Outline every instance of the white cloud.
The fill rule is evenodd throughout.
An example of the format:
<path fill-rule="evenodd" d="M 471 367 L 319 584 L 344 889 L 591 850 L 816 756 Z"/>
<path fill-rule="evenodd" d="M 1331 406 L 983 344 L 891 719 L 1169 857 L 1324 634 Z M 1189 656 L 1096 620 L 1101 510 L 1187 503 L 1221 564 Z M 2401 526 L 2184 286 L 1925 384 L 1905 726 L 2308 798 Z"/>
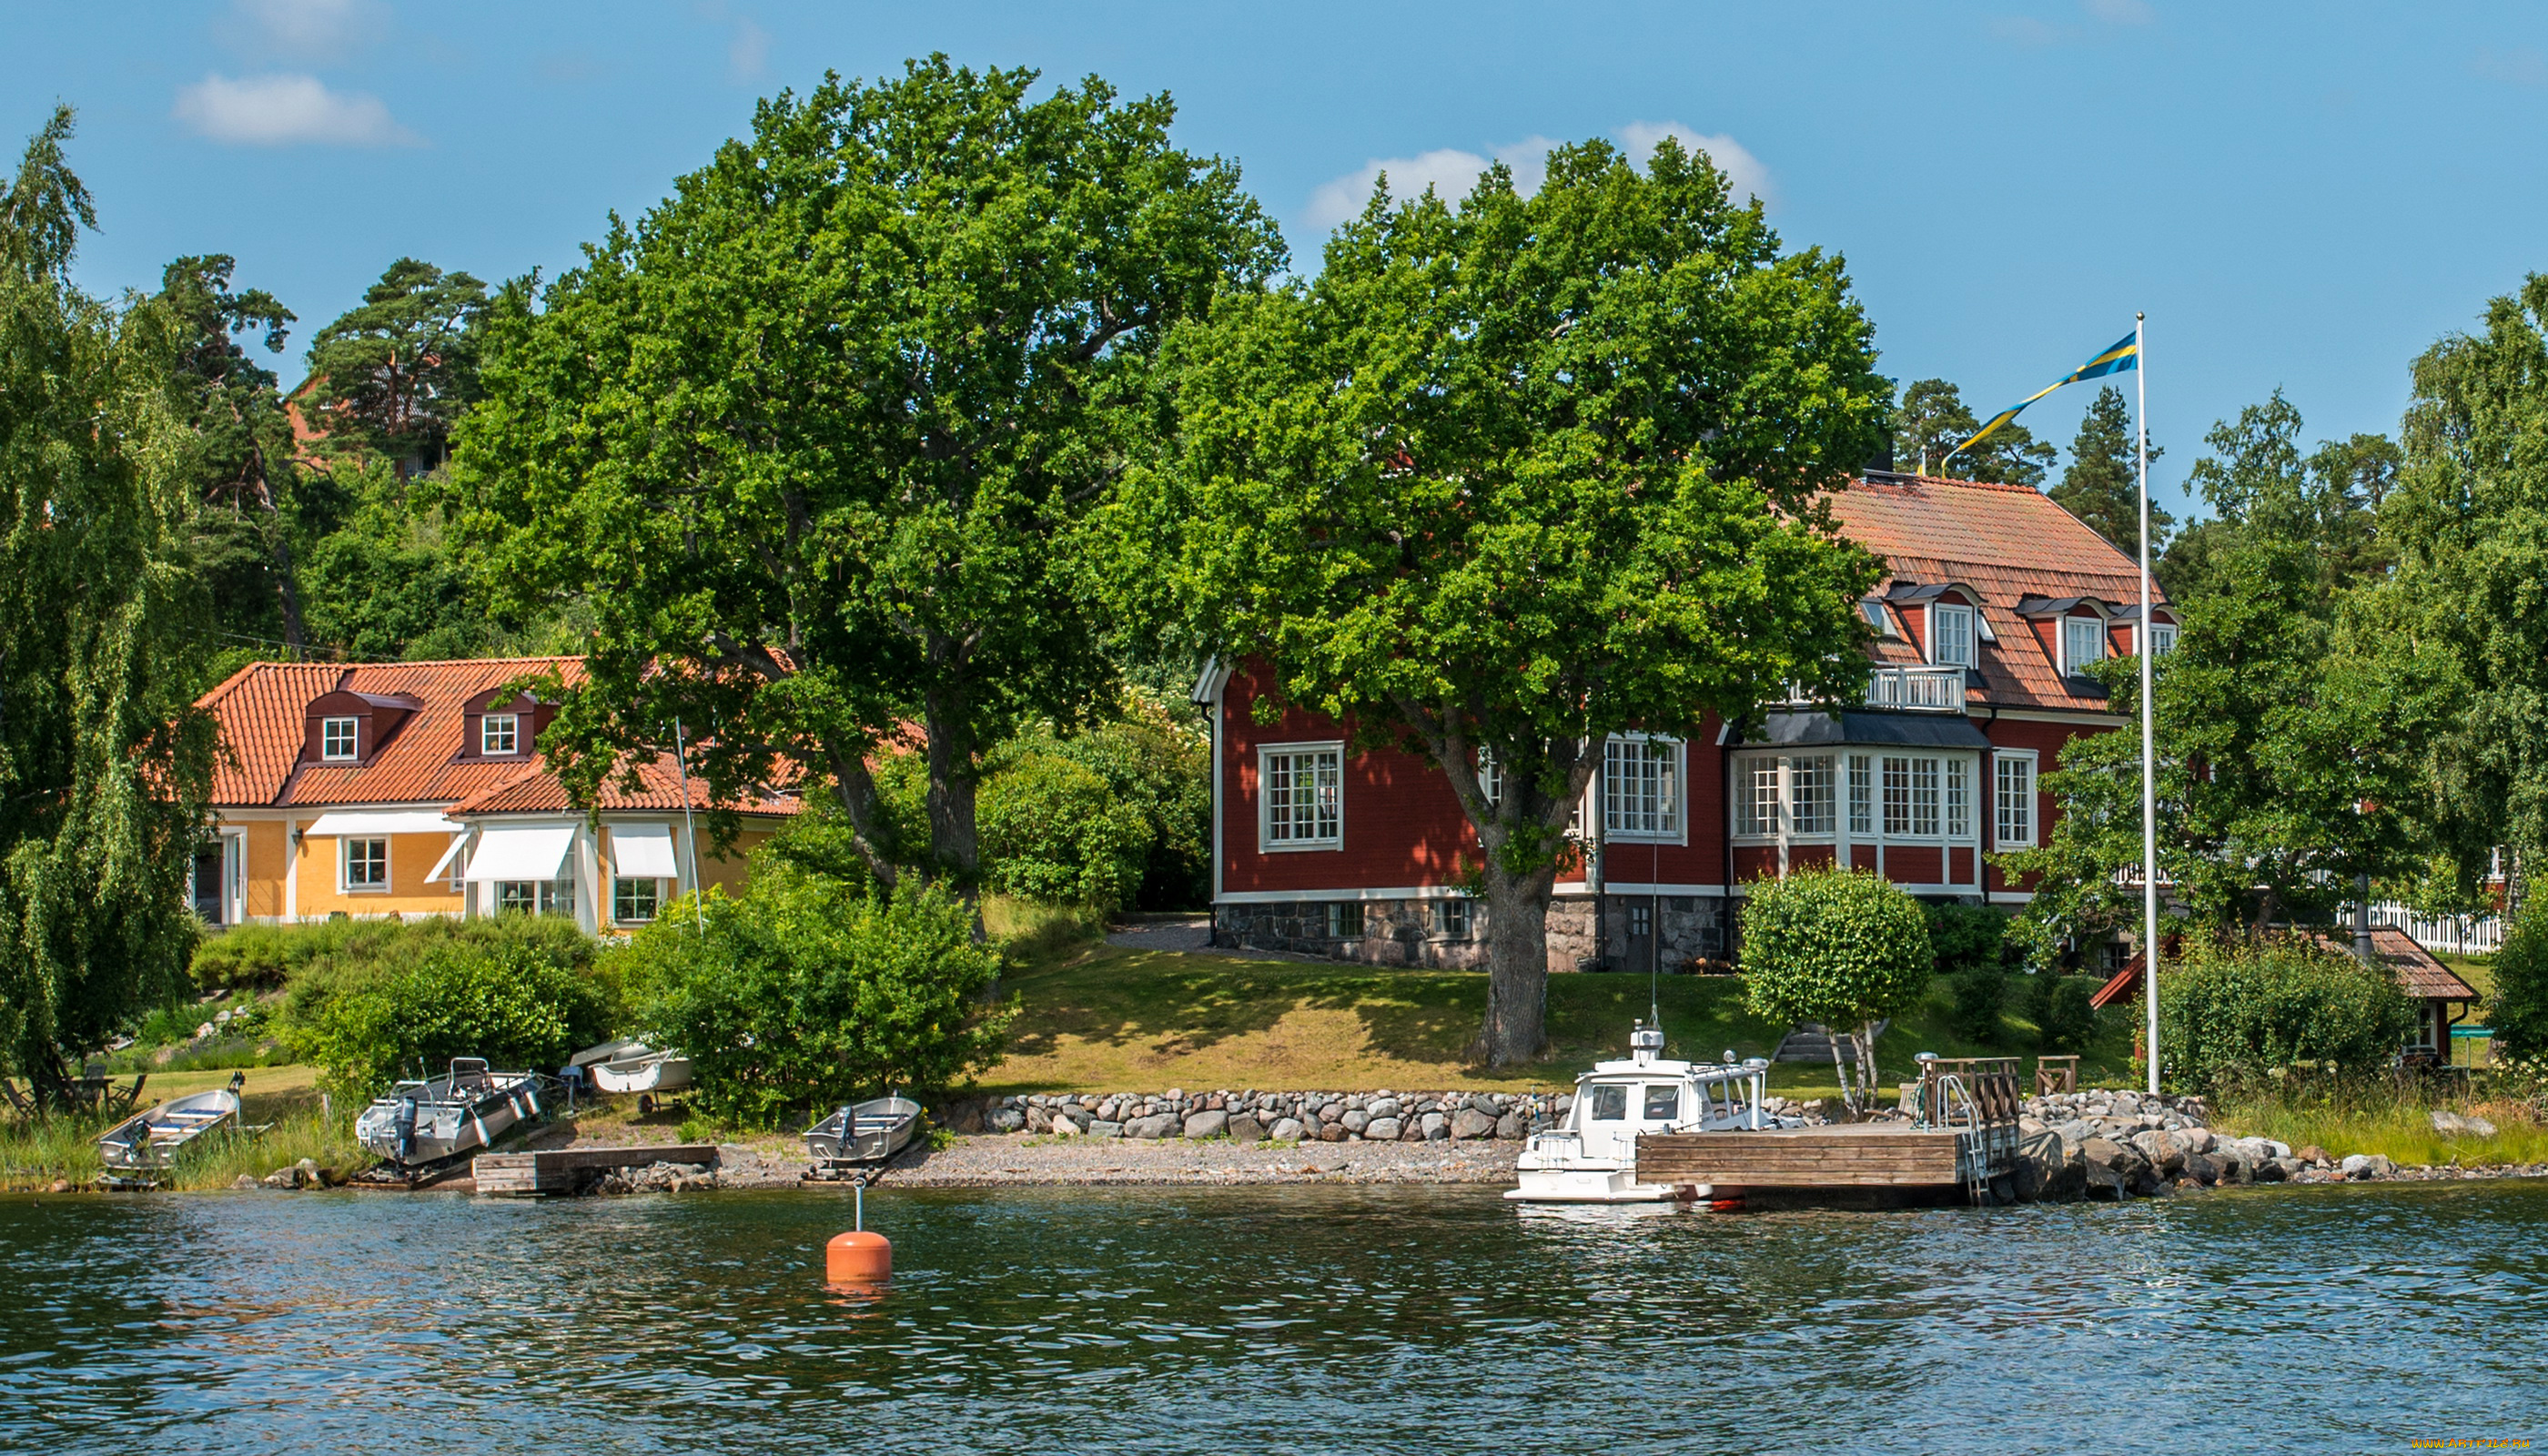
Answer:
<path fill-rule="evenodd" d="M 758 76 L 766 66 L 771 39 L 764 29 L 750 20 L 741 20 L 728 49 L 729 73 L 736 81 L 748 81 Z"/>
<path fill-rule="evenodd" d="M 232 79 L 215 74 L 179 91 L 173 115 L 205 136 L 221 142 L 268 146 L 307 143 L 364 146 L 419 144 L 420 138 L 394 121 L 384 103 L 369 94 L 334 92 L 309 75 L 280 74 Z"/>
<path fill-rule="evenodd" d="M 384 0 L 236 0 L 236 9 L 258 28 L 268 45 L 305 58 L 327 59 L 340 57 L 377 39 L 387 26 L 390 11 Z"/>
<path fill-rule="evenodd" d="M 1421 196 L 1428 186 L 1455 205 L 1472 191 L 1479 176 L 1498 160 L 1511 168 L 1515 190 L 1525 197 L 1534 194 L 1545 181 L 1547 155 L 1557 142 L 1540 135 L 1497 149 L 1491 157 L 1459 148 L 1440 148 L 1412 156 L 1370 160 L 1359 168 L 1320 185 L 1313 193 L 1305 216 L 1312 228 L 1325 230 L 1362 212 L 1380 175 L 1387 174 L 1392 198 L 1402 201 Z M 1668 135 L 1679 138 L 1684 147 L 1705 152 L 1729 178 L 1730 193 L 1739 201 L 1747 197 L 1770 198 L 1769 170 L 1729 136 L 1703 136 L 1681 124 L 1637 122 L 1617 130 L 1633 163 L 1642 167 L 1657 141 Z"/>
<path fill-rule="evenodd" d="M 2142 25 L 2152 22 L 2153 14 L 2145 0 L 2081 0 L 2081 9 L 2093 18 L 2110 24 L 2127 25 Z"/>
<path fill-rule="evenodd" d="M 1685 150 L 1703 152 L 1727 178 L 1729 196 L 1738 203 L 1751 198 L 1769 204 L 1773 199 L 1772 182 L 1768 168 L 1729 135 L 1702 135 L 1677 122 L 1652 123 L 1640 121 L 1621 128 L 1616 134 L 1627 149 L 1632 161 L 1642 166 L 1658 142 L 1667 136 L 1675 137 Z"/>

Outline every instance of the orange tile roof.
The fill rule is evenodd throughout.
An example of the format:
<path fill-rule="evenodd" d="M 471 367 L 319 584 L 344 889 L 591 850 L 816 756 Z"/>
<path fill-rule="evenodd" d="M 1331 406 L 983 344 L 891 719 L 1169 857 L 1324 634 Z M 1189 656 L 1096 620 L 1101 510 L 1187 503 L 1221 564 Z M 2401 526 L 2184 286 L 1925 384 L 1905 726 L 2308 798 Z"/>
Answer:
<path fill-rule="evenodd" d="M 2138 563 L 2033 487 L 1905 475 L 1856 481 L 1828 499 L 1843 533 L 1886 558 L 1888 574 L 1877 594 L 1895 584 L 1961 584 L 1981 595 L 1981 617 L 1997 642 L 1978 644 L 1982 686 L 1967 689 L 1969 703 L 2112 711 L 2107 698 L 2072 692 L 2018 605 L 2024 597 L 2090 597 L 2125 606 L 2138 600 Z M 1907 664 L 1922 661 L 1918 648 L 1906 640 L 1884 640 L 1873 647 L 1878 662 Z M 2167 598 L 2153 585 L 2154 599 L 2164 607 Z"/>
<path fill-rule="evenodd" d="M 520 770 L 514 776 L 456 803 L 447 812 L 454 816 L 534 812 L 561 812 L 574 808 L 562 781 L 543 765 Z M 605 779 L 596 796 L 603 811 L 636 810 L 683 810 L 682 778 L 670 757 L 659 757 L 636 766 L 643 787 L 633 791 L 624 786 L 617 773 Z M 794 814 L 801 804 L 795 795 L 766 789 L 750 799 L 729 804 L 736 812 L 762 814 Z M 693 777 L 689 782 L 690 808 L 705 809 L 712 805 L 703 783 Z"/>
<path fill-rule="evenodd" d="M 511 681 L 555 675 L 571 688 L 584 679 L 581 658 L 551 657 L 355 665 L 251 663 L 198 700 L 215 717 L 227 752 L 215 770 L 214 802 L 217 808 L 484 803 L 479 813 L 570 808 L 565 789 L 542 760 L 463 758 L 464 713 Z M 318 697 L 338 689 L 380 697 L 405 696 L 422 704 L 369 760 L 357 766 L 303 762 L 307 708 Z M 611 786 L 602 795 L 603 808 L 682 807 L 679 789 L 669 765 L 641 768 L 650 787 L 634 796 Z M 754 813 L 793 813 L 794 800 L 767 794 L 733 808 Z"/>

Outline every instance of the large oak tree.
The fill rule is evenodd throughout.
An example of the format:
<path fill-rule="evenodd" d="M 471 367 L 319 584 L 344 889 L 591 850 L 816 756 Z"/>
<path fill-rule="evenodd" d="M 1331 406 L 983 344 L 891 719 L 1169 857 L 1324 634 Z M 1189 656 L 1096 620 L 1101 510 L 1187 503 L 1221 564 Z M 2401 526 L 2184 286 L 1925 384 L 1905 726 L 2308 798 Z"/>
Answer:
<path fill-rule="evenodd" d="M 581 595 L 593 623 L 588 687 L 570 705 L 549 745 L 589 784 L 622 754 L 662 747 L 675 718 L 711 739 L 701 767 L 720 789 L 774 774 L 783 759 L 834 780 L 877 877 L 923 860 L 961 882 L 979 868 L 973 810 L 980 750 L 1023 718 L 1078 714 L 1109 678 L 1072 545 L 1085 512 L 1157 432 L 1149 379 L 1161 334 L 1224 288 L 1259 281 L 1282 263 L 1280 240 L 1228 164 L 1172 145 L 1167 96 L 1123 102 L 1097 78 L 1033 99 L 1035 72 L 959 69 L 938 56 L 874 85 L 839 81 L 761 104 L 750 138 L 731 141 L 633 228 L 618 226 L 530 312 L 498 319 L 482 404 L 462 430 L 458 472 L 470 532 L 494 583 L 529 612 Z M 912 719 L 926 728 L 929 846 L 893 845 L 864 761 Z"/>
<path fill-rule="evenodd" d="M 1879 575 L 1875 557 L 1834 535 L 1819 500 L 1877 450 L 1890 392 L 1874 371 L 1869 327 L 1837 257 L 1784 251 L 1757 206 L 1737 207 L 1709 161 L 1666 141 L 1641 170 L 1600 141 L 1557 148 L 1540 191 L 1524 198 L 1498 167 L 1456 209 L 1431 195 L 1395 205 L 1383 180 L 1363 215 L 1334 233 L 1315 282 L 1230 297 L 1171 342 L 1184 446 L 1174 469 L 1135 474 L 1121 502 L 1123 539 L 1178 542 L 1175 584 L 1192 629 L 1232 659 L 1263 664 L 1279 696 L 1350 723 L 1359 743 L 1403 745 L 1442 768 L 1479 839 L 1491 981 L 1477 1054 L 1499 1065 L 1537 1054 L 1544 1040 L 1545 918 L 1573 814 L 1615 732 L 1696 735 L 1711 715 L 1747 715 L 1794 683 L 1852 693 L 1866 673 L 1854 601 Z M 1123 578 L 1137 590 L 1157 564 L 1135 555 Z M 1501 793 L 1481 781 L 1481 754 L 1501 769 Z"/>

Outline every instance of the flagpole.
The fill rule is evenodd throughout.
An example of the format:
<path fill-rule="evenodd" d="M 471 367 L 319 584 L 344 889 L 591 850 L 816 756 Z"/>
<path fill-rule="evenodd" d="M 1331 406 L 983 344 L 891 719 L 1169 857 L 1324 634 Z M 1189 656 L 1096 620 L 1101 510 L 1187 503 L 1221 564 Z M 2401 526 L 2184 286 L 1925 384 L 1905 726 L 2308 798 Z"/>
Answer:
<path fill-rule="evenodd" d="M 2158 868 L 2155 829 L 2155 786 L 2152 603 L 2150 578 L 2150 514 L 2146 413 L 2146 355 L 2143 346 L 2143 315 L 2137 311 L 2135 338 L 2139 503 L 2139 594 L 2138 651 L 2141 729 L 2144 900 L 2144 999 L 2146 1007 L 2147 1093 L 2156 1096 L 2160 1088 L 2159 1020 L 2157 971 L 2159 955 Z"/>

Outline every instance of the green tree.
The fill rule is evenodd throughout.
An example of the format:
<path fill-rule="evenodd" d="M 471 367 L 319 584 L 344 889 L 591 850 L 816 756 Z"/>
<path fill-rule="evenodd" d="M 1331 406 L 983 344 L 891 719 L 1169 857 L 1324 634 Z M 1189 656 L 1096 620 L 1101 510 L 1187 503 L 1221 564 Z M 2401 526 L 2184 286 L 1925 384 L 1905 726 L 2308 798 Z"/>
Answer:
<path fill-rule="evenodd" d="M 376 459 L 357 467 L 339 467 L 331 481 L 346 497 L 345 506 L 309 545 L 304 576 L 309 588 L 309 624 L 314 639 L 349 659 L 360 661 L 431 660 L 494 655 L 547 645 L 536 630 L 516 628 L 515 618 L 490 611 L 487 592 L 449 541 L 444 508 L 436 497 L 402 479 L 389 463 Z"/>
<path fill-rule="evenodd" d="M 195 933 L 185 891 L 206 817 L 214 745 L 213 723 L 190 703 L 208 625 L 203 592 L 183 547 L 194 500 L 186 475 L 185 402 L 171 386 L 181 325 L 151 303 L 120 311 L 82 294 L 66 281 L 79 228 L 95 226 L 89 197 L 62 155 L 74 119 L 62 106 L 30 144 L 15 178 L 0 195 L 0 1056 L 47 1102 L 60 1101 L 81 1057 L 136 1014 L 178 992 Z"/>
<path fill-rule="evenodd" d="M 1830 1029 L 1835 1066 L 1848 1104 L 1855 1112 L 1868 1109 L 1877 1077 L 1874 1051 L 1877 1024 L 1902 1014 L 1926 996 L 1936 958 L 1922 907 L 1896 885 L 1868 872 L 1823 867 L 1755 882 L 1742 908 L 1741 963 L 1747 1005 L 1752 1012 L 1782 1026 L 1816 1022 Z M 1858 1075 L 1854 1083 L 1841 1047 L 1850 1043 Z"/>
<path fill-rule="evenodd" d="M 195 452 L 194 473 L 201 501 L 194 524 L 195 558 L 211 584 L 217 617 L 233 638 L 243 641 L 278 632 L 296 653 L 307 645 L 292 548 L 292 502 L 297 477 L 295 434 L 273 371 L 259 365 L 237 336 L 260 334 L 269 354 L 282 351 L 294 315 L 265 290 L 231 291 L 232 257 L 216 254 L 181 257 L 166 265 L 156 302 L 179 331 L 175 370 Z"/>
<path fill-rule="evenodd" d="M 1846 481 L 1880 439 L 1886 384 L 1873 373 L 1869 327 L 1835 257 L 1784 252 L 1757 207 L 1736 207 L 1707 158 L 1661 144 L 1642 173 L 1602 142 L 1554 150 L 1542 190 L 1523 199 L 1504 170 L 1491 171 L 1457 210 L 1431 195 L 1394 206 L 1383 181 L 1361 217 L 1336 230 L 1316 280 L 1261 294 L 1233 293 L 1172 342 L 1184 435 L 1174 468 L 1132 475 L 1116 508 L 1123 591 L 1136 596 L 1164 575 L 1196 634 L 1269 675 L 1260 713 L 1289 700 L 1348 724 L 1357 745 L 1398 744 L 1441 767 L 1483 847 L 1490 990 L 1476 1055 L 1500 1065 L 1530 1057 L 1542 1047 L 1548 907 L 1571 817 L 1614 733 L 1700 734 L 1713 715 L 1745 715 L 1797 682 L 1838 694 L 1860 689 L 1865 668 L 1854 602 L 1880 575 L 1876 559 L 1832 531 L 1819 493 Z M 1484 754 L 1501 770 L 1493 798 L 1478 769 Z"/>
<path fill-rule="evenodd" d="M 660 1045 L 682 1047 L 692 1059 L 698 1096 L 705 1106 L 754 1126 L 774 1126 L 784 1117 L 896 1087 L 947 1088 L 997 1062 L 1015 1007 L 985 999 L 999 973 L 999 954 L 974 942 L 970 911 L 937 885 L 907 884 L 887 898 L 854 892 L 840 881 L 764 860 L 741 899 L 708 890 L 701 930 L 687 899 L 636 934 L 621 962 L 638 1029 Z"/>
<path fill-rule="evenodd" d="M 2139 444 L 2122 392 L 2112 386 L 2101 387 L 2081 420 L 2061 482 L 2048 492 L 2052 500 L 2128 554 L 2138 556 L 2139 548 Z M 2175 518 L 2155 499 L 2150 505 L 2153 562 L 2158 560 Z M 2153 464 L 2163 452 L 2153 444 L 2147 454 Z"/>
<path fill-rule="evenodd" d="M 2038 441 L 2023 424 L 2012 420 L 1970 450 L 1947 459 L 1978 430 L 1981 422 L 1962 402 L 1958 388 L 1948 380 L 1932 379 L 1913 382 L 1904 392 L 1893 415 L 1893 457 L 1896 468 L 1934 473 L 1949 473 L 1960 479 L 2039 486 L 2058 455 L 2048 442 Z"/>
<path fill-rule="evenodd" d="M 2377 596 L 2382 616 L 2395 627 L 2391 651 L 2397 679 L 2424 707 L 2425 772 L 2418 813 L 2434 845 L 2453 862 L 2464 887 L 2474 887 L 2497 845 L 2507 851 L 2510 908 L 2518 912 L 2531 873 L 2548 844 L 2548 276 L 2533 274 L 2516 294 L 2490 301 L 2482 333 L 2446 337 L 2414 361 L 2412 399 L 2403 425 L 2404 465 L 2380 512 L 2383 546 L 2398 562 L 2392 586 Z"/>
<path fill-rule="evenodd" d="M 2548 902 L 2530 901 L 2512 919 L 2502 945 L 2490 963 L 2496 988 L 2485 1009 L 2485 1018 L 2492 1032 L 2492 1052 L 2501 1059 L 2529 1059 L 2548 1054 Z"/>
<path fill-rule="evenodd" d="M 2222 588 L 2221 575 L 2239 570 L 2245 547 L 2259 539 L 2304 544 L 2317 583 L 2310 611 L 2319 618 L 2331 619 L 2344 592 L 2386 576 L 2387 558 L 2378 530 L 2379 508 L 2394 483 L 2400 450 L 2383 436 L 2357 434 L 2342 442 L 2324 442 L 2305 456 L 2299 444 L 2303 417 L 2278 390 L 2265 404 L 2243 408 L 2235 421 L 2220 421 L 2205 438 L 2214 453 L 2196 464 L 2189 483 L 2215 513 L 2179 535 L 2157 564 L 2161 586 L 2174 597 L 2190 598 Z"/>
<path fill-rule="evenodd" d="M 552 742 L 572 780 L 590 786 L 626 751 L 660 744 L 671 721 L 722 725 L 698 764 L 718 791 L 769 778 L 782 758 L 834 782 L 879 882 L 914 862 L 968 884 L 980 864 L 974 806 L 983 751 L 1025 720 L 1080 720 L 1111 680 L 1074 544 L 1089 505 L 1161 432 L 1151 377 L 1159 338 L 1223 288 L 1261 280 L 1282 263 L 1280 237 L 1227 164 L 1172 146 L 1167 96 L 1123 103 L 1097 78 L 1031 101 L 1035 72 L 954 69 L 942 55 L 873 86 L 839 81 L 761 104 L 750 139 L 731 141 L 634 228 L 620 228 L 546 293 L 543 311 L 501 324 L 487 399 L 462 435 L 461 475 L 480 560 L 502 594 L 533 608 L 572 594 L 591 600 L 590 687 L 567 704 Z M 865 761 L 912 717 L 927 730 L 928 844 L 893 844 Z"/>
<path fill-rule="evenodd" d="M 309 359 L 314 387 L 307 406 L 310 423 L 323 433 L 323 448 L 331 457 L 387 460 L 401 480 L 438 467 L 447 455 L 452 427 L 477 398 L 484 325 L 490 309 L 486 285 L 466 272 L 450 272 L 411 258 L 400 258 L 365 293 L 363 301 L 315 334 Z"/>

